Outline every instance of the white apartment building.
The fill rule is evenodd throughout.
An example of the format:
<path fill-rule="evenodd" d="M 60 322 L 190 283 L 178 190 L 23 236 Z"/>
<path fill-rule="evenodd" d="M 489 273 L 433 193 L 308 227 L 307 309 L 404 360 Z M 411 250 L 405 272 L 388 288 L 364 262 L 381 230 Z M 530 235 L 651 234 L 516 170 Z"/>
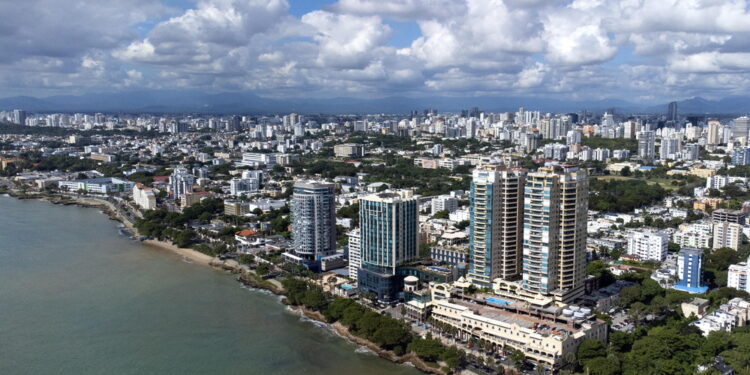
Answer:
<path fill-rule="evenodd" d="M 230 194 L 235 197 L 237 196 L 244 195 L 257 192 L 260 187 L 260 180 L 256 178 L 234 178 L 229 181 L 230 189 Z"/>
<path fill-rule="evenodd" d="M 750 292 L 750 283 L 748 283 L 748 274 L 750 274 L 750 258 L 748 261 L 737 264 L 730 265 L 728 271 L 728 275 L 727 286 L 739 290 Z"/>
<path fill-rule="evenodd" d="M 134 203 L 140 207 L 145 210 L 152 210 L 157 208 L 156 197 L 152 188 L 147 187 L 140 183 L 134 185 L 132 192 L 132 196 Z"/>
<path fill-rule="evenodd" d="M 702 331 L 703 336 L 708 336 L 710 332 L 722 330 L 728 332 L 737 327 L 746 325 L 750 317 L 750 302 L 744 300 L 738 297 L 731 300 L 727 303 L 720 306 L 720 308 L 704 316 L 700 320 L 690 323 Z"/>
<path fill-rule="evenodd" d="M 237 165 L 242 166 L 261 167 L 272 168 L 276 163 L 276 155 L 271 153 L 243 153 L 242 160 L 236 163 Z"/>
<path fill-rule="evenodd" d="M 175 168 L 169 178 L 168 190 L 174 200 L 179 201 L 183 195 L 191 193 L 193 190 L 193 186 L 195 183 L 195 176 L 189 173 L 187 169 L 183 168 Z"/>
<path fill-rule="evenodd" d="M 681 247 L 700 248 L 710 248 L 711 246 L 712 238 L 711 234 L 707 234 L 702 232 L 693 231 L 689 231 L 685 232 L 679 231 L 681 232 L 676 232 L 673 236 L 673 241 Z"/>
<path fill-rule="evenodd" d="M 456 211 L 450 213 L 449 216 L 449 220 L 457 222 L 466 221 L 470 220 L 470 215 L 469 210 L 465 209 L 461 209 L 463 210 L 454 210 Z"/>
<path fill-rule="evenodd" d="M 453 212 L 457 210 L 458 206 L 458 201 L 456 198 L 449 195 L 443 195 L 435 197 L 431 201 L 431 214 L 434 215 L 440 211 L 444 211 Z"/>
<path fill-rule="evenodd" d="M 348 233 L 348 252 L 349 256 L 348 263 L 349 278 L 354 279 L 352 280 L 357 281 L 358 271 L 361 266 L 361 256 L 360 233 L 360 229 L 356 228 Z"/>
<path fill-rule="evenodd" d="M 636 257 L 641 260 L 646 261 L 655 261 L 659 262 L 664 260 L 668 251 L 669 235 L 666 233 L 655 231 L 630 231 L 628 234 L 628 241 L 627 254 Z"/>
<path fill-rule="evenodd" d="M 713 240 L 712 231 L 712 225 L 708 224 L 692 224 L 688 225 L 681 225 L 680 230 L 674 233 L 672 241 L 681 246 L 679 247 L 700 248 L 711 248 L 712 238 Z"/>
<path fill-rule="evenodd" d="M 737 250 L 741 244 L 742 232 L 742 227 L 740 224 L 724 222 L 715 222 L 713 226 L 713 249 L 723 248 L 725 247 Z"/>
<path fill-rule="evenodd" d="M 721 189 L 727 185 L 739 182 L 743 183 L 747 182 L 748 178 L 735 176 L 718 175 L 706 178 L 706 188 L 711 189 Z"/>
<path fill-rule="evenodd" d="M 100 178 L 87 179 L 67 181 L 58 181 L 58 189 L 65 190 L 72 192 L 82 191 L 89 193 L 105 194 L 132 191 L 134 183 L 130 181 L 118 178 L 110 177 L 104 177 Z"/>

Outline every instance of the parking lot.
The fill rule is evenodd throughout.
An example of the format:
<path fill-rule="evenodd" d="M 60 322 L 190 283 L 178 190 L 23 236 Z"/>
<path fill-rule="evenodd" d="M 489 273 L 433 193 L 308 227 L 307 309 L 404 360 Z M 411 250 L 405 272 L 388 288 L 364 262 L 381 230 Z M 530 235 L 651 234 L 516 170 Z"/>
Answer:
<path fill-rule="evenodd" d="M 611 329 L 628 333 L 632 332 L 635 328 L 634 322 L 631 321 L 627 313 L 623 311 L 619 311 L 612 315 L 612 324 Z"/>

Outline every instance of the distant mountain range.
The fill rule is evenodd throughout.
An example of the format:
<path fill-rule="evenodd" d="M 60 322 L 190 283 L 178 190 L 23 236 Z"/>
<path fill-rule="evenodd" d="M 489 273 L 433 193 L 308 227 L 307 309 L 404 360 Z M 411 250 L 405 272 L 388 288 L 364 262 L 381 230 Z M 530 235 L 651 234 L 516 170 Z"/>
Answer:
<path fill-rule="evenodd" d="M 127 112 L 176 113 L 180 112 L 230 114 L 234 113 L 253 114 L 287 113 L 291 112 L 306 113 L 403 113 L 430 108 L 443 112 L 454 112 L 475 107 L 493 112 L 516 111 L 519 107 L 546 112 L 577 112 L 581 110 L 600 112 L 613 108 L 620 113 L 665 113 L 667 104 L 653 105 L 644 105 L 616 99 L 605 99 L 594 101 L 577 101 L 562 99 L 523 97 L 433 97 L 415 98 L 398 96 L 373 99 L 339 98 L 294 98 L 282 99 L 266 98 L 248 92 L 214 94 L 195 91 L 178 91 L 154 90 L 111 93 L 94 93 L 77 96 L 64 95 L 41 98 L 19 96 L 0 99 L 0 110 L 23 109 L 32 112 Z M 735 96 L 716 100 L 710 100 L 698 97 L 677 102 L 679 114 L 750 114 L 750 96 Z"/>

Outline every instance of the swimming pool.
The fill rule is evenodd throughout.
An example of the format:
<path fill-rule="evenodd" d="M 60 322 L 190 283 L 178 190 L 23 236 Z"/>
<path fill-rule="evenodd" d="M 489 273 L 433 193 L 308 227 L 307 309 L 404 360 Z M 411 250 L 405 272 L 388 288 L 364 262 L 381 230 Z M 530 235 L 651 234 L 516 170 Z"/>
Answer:
<path fill-rule="evenodd" d="M 354 289 L 354 287 L 350 285 L 346 284 L 342 284 L 344 285 L 341 285 L 341 288 L 345 290 L 349 290 Z"/>
<path fill-rule="evenodd" d="M 486 302 L 491 304 L 503 306 L 510 305 L 511 303 L 512 302 L 508 301 L 498 298 L 492 297 L 487 297 L 489 298 L 485 298 L 485 300 Z"/>

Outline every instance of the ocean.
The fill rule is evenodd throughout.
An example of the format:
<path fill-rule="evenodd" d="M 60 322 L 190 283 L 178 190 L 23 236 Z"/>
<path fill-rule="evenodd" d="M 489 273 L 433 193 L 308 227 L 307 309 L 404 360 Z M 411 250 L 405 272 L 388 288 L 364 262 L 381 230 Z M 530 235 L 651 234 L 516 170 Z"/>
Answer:
<path fill-rule="evenodd" d="M 395 374 L 419 374 L 416 369 L 387 361 L 339 337 L 324 325 L 304 319 L 281 304 L 277 296 L 243 287 L 231 275 L 189 262 L 170 252 L 146 246 L 120 234 L 117 224 L 95 209 L 55 205 L 42 201 L 22 201 L 0 195 L 0 374 Z"/>

